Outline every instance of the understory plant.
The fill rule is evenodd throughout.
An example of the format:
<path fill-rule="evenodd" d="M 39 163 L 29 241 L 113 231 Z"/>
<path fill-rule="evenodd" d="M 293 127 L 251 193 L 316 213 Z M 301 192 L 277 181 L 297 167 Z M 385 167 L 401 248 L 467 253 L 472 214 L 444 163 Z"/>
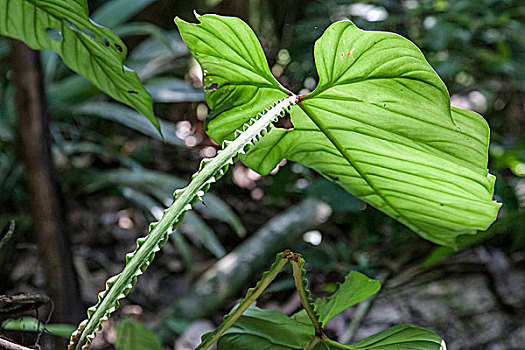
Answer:
<path fill-rule="evenodd" d="M 438 244 L 453 247 L 457 236 L 484 230 L 495 220 L 500 205 L 492 200 L 495 178 L 487 172 L 488 124 L 476 113 L 451 106 L 447 89 L 418 48 L 406 39 L 394 33 L 363 31 L 349 21 L 336 22 L 330 26 L 316 43 L 314 52 L 319 81 L 316 89 L 307 95 L 297 95 L 283 87 L 271 74 L 263 51 L 253 31 L 240 18 L 204 15 L 194 24 L 175 18 L 181 35 L 203 70 L 203 88 L 210 112 L 206 120 L 206 132 L 224 147 L 213 159 L 204 159 L 188 186 L 175 192 L 173 203 L 158 222 L 151 224 L 149 234 L 137 241 L 137 249 L 126 256 L 126 265 L 121 273 L 109 279 L 96 305 L 88 310 L 88 317 L 71 337 L 70 349 L 86 349 L 101 325 L 118 306 L 118 300 L 126 295 L 186 214 L 239 156 L 246 165 L 262 174 L 267 174 L 284 158 L 301 163 L 341 186 L 355 196 L 402 223 L 424 238 Z M 344 309 L 377 292 L 379 283 L 353 272 L 333 296 L 313 302 L 306 287 L 304 262 L 298 254 L 281 253 L 270 270 L 216 331 L 206 336 L 198 349 L 206 349 L 216 340 L 222 349 L 249 349 L 254 337 L 265 339 L 276 349 L 444 349 L 444 342 L 432 332 L 412 326 L 397 326 L 352 346 L 339 344 L 327 338 L 323 331 L 325 323 Z M 158 127 L 145 92 L 136 87 L 138 78 L 121 67 L 126 49 L 116 36 L 89 21 L 84 1 L 0 1 L 1 6 L 33 6 L 36 12 L 49 10 L 46 6 L 61 6 L 69 11 L 28 28 L 8 20 L 0 20 L 0 33 L 24 40 L 33 48 L 50 48 L 58 52 L 71 67 L 89 78 L 103 90 L 108 80 L 122 81 L 122 86 L 112 85 L 113 97 L 141 111 Z M 292 264 L 294 279 L 305 310 L 289 318 L 276 312 L 264 311 L 250 306 L 287 262 Z M 84 72 L 90 55 L 107 54 L 109 49 L 114 57 L 115 71 L 94 65 L 92 71 Z M 273 122 L 288 113 L 294 128 L 286 129 L 275 127 Z M 61 40 L 53 40 L 54 30 L 59 32 Z M 279 343 L 279 338 L 292 342 L 285 344 Z"/>

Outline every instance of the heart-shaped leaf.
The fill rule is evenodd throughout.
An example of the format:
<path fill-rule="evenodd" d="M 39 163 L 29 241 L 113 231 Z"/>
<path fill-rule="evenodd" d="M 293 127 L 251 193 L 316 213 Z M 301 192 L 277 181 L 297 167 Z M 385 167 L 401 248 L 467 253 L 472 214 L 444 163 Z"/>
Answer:
<path fill-rule="evenodd" d="M 446 87 L 416 46 L 405 38 L 392 33 L 362 31 L 349 21 L 341 21 L 330 26 L 315 45 L 315 59 L 320 79 L 318 87 L 312 93 L 300 97 L 300 102 L 290 112 L 294 130 L 274 128 L 242 158 L 249 167 L 263 174 L 270 172 L 284 157 L 301 163 L 317 171 L 376 208 L 401 222 L 423 237 L 439 244 L 454 246 L 456 236 L 486 229 L 495 219 L 500 205 L 492 201 L 494 177 L 487 172 L 488 124 L 476 113 L 452 107 Z M 203 69 L 205 97 L 211 109 L 206 131 L 217 141 L 232 138 L 235 130 L 271 103 L 289 93 L 271 75 L 261 48 L 249 27 L 239 19 L 212 15 L 199 16 L 200 24 L 192 24 L 176 19 L 183 38 Z"/>
<path fill-rule="evenodd" d="M 136 73 L 123 65 L 127 50 L 124 44 L 117 35 L 110 30 L 97 24 L 90 19 L 86 0 L 0 0 L 0 35 L 6 35 L 23 41 L 33 49 L 51 49 L 57 53 L 71 69 L 87 78 L 98 88 L 117 100 L 134 108 L 146 116 L 159 131 L 159 124 L 153 113 L 152 98 L 142 85 Z"/>

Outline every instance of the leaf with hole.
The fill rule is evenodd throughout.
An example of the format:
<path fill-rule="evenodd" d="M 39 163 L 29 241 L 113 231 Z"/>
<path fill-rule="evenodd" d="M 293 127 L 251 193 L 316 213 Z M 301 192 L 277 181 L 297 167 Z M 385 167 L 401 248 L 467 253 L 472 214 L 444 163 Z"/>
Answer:
<path fill-rule="evenodd" d="M 274 128 L 242 158 L 246 165 L 266 175 L 284 158 L 301 163 L 315 170 L 356 196 L 404 224 L 422 237 L 442 245 L 454 246 L 456 236 L 487 229 L 495 219 L 500 205 L 493 200 L 494 177 L 487 172 L 488 125 L 479 114 L 450 106 L 450 99 L 446 87 L 415 45 L 401 36 L 391 33 L 359 30 L 351 21 L 339 21 L 330 26 L 316 43 L 314 53 L 320 83 L 312 93 L 299 97 L 299 102 L 290 111 L 294 129 Z M 203 69 L 206 100 L 211 109 L 207 123 L 207 132 L 218 142 L 232 138 L 235 131 L 264 105 L 289 93 L 271 75 L 262 50 L 254 34 L 246 24 L 237 18 L 206 15 L 198 17 L 200 24 L 191 24 L 175 19 L 183 38 Z"/>
<path fill-rule="evenodd" d="M 23 41 L 33 49 L 51 49 L 60 55 L 64 61 L 71 69 L 87 78 L 98 88 L 117 100 L 134 108 L 147 117 L 160 132 L 160 126 L 153 113 L 152 99 L 141 83 L 136 73 L 122 65 L 128 51 L 120 38 L 110 30 L 95 23 L 89 17 L 87 2 L 83 0 L 70 1 L 66 0 L 0 0 L 0 7 L 3 11 L 0 15 L 0 34 L 9 36 Z"/>

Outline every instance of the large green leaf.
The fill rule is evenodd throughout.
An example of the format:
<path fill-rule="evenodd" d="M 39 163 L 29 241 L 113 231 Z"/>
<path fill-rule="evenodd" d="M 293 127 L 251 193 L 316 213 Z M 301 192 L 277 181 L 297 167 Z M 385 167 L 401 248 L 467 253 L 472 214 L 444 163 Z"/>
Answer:
<path fill-rule="evenodd" d="M 381 289 L 381 284 L 378 280 L 374 280 L 356 271 L 351 271 L 346 277 L 344 283 L 342 283 L 334 294 L 328 297 L 319 299 L 315 303 L 317 312 L 320 314 L 320 321 L 325 324 L 339 313 L 352 306 L 376 294 Z"/>
<path fill-rule="evenodd" d="M 58 53 L 71 69 L 87 78 L 97 87 L 115 99 L 134 108 L 143 114 L 159 129 L 159 125 L 153 113 L 151 97 L 142 85 L 136 73 L 122 65 L 128 51 L 120 38 L 110 30 L 95 23 L 89 17 L 87 2 L 83 0 L 0 0 L 0 34 L 9 36 L 23 41 L 33 49 L 51 49 Z"/>
<path fill-rule="evenodd" d="M 454 246 L 456 236 L 486 229 L 496 217 L 500 205 L 492 201 L 494 177 L 487 172 L 488 126 L 482 117 L 473 112 L 451 107 L 447 89 L 416 46 L 406 39 L 393 33 L 362 31 L 349 21 L 340 21 L 329 27 L 315 45 L 315 59 L 320 79 L 318 87 L 310 94 L 300 97 L 300 102 L 290 112 L 294 130 L 274 128 L 242 159 L 251 168 L 263 174 L 270 172 L 284 157 L 301 163 L 319 172 L 363 200 L 406 225 L 421 236 L 439 244 Z M 237 128 L 274 100 L 288 94 L 271 76 L 256 37 L 246 24 L 235 18 L 206 15 L 199 17 L 200 24 L 192 25 L 177 19 L 181 34 L 204 71 L 205 97 L 211 109 L 207 132 L 219 142 L 232 137 Z"/>

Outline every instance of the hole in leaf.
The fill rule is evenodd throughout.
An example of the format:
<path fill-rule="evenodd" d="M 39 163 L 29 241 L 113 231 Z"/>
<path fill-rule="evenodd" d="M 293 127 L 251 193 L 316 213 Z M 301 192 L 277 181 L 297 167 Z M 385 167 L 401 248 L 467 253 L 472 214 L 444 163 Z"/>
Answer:
<path fill-rule="evenodd" d="M 213 83 L 208 86 L 204 86 L 204 91 L 207 92 L 215 90 L 217 90 L 219 86 L 218 83 Z"/>
<path fill-rule="evenodd" d="M 96 36 L 93 31 L 88 28 L 84 28 L 83 31 L 90 37 L 94 40 L 96 40 L 97 37 Z"/>
<path fill-rule="evenodd" d="M 133 94 L 138 94 L 138 92 L 133 90 L 129 90 L 126 92 Z"/>
<path fill-rule="evenodd" d="M 66 25 L 72 30 L 78 33 L 81 33 L 80 29 L 73 24 L 70 20 L 66 19 L 63 20 Z"/>
<path fill-rule="evenodd" d="M 110 46 L 109 42 L 106 37 L 102 35 L 101 38 L 102 41 L 106 47 L 109 47 Z"/>
<path fill-rule="evenodd" d="M 114 45 L 117 50 L 118 51 L 122 53 L 123 52 L 123 48 L 119 45 L 120 44 L 114 43 Z"/>
<path fill-rule="evenodd" d="M 291 118 L 289 112 L 285 112 L 285 115 L 277 120 L 278 121 L 273 123 L 274 127 L 289 130 L 293 130 L 294 128 L 294 126 L 291 120 Z"/>
<path fill-rule="evenodd" d="M 45 32 L 48 37 L 52 40 L 57 42 L 61 42 L 63 41 L 63 37 L 61 32 L 58 30 L 54 28 L 48 27 L 50 28 L 46 28 Z"/>

